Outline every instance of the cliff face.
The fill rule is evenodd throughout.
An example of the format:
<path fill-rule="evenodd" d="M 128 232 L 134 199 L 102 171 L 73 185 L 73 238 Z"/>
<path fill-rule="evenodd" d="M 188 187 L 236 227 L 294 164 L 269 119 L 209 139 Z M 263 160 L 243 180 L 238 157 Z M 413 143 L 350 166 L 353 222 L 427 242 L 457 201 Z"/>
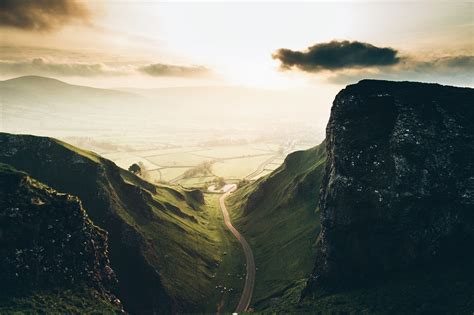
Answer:
<path fill-rule="evenodd" d="M 0 164 L 0 291 L 2 296 L 19 296 L 31 294 L 39 291 L 66 288 L 77 292 L 77 288 L 82 286 L 98 292 L 97 298 L 116 305 L 113 309 L 119 310 L 120 304 L 111 292 L 117 289 L 117 281 L 108 259 L 107 233 L 93 224 L 82 207 L 81 203 L 77 197 L 61 193 L 4 164 Z"/>
<path fill-rule="evenodd" d="M 444 259 L 454 261 L 461 260 L 471 254 L 474 231 L 474 90 L 429 84 L 364 80 L 341 91 L 335 99 L 327 129 L 327 163 L 320 195 L 321 223 L 322 228 L 318 243 L 318 257 L 309 288 L 323 282 L 337 286 L 355 283 L 386 275 L 392 271 L 403 270 L 414 265 L 429 265 Z"/>

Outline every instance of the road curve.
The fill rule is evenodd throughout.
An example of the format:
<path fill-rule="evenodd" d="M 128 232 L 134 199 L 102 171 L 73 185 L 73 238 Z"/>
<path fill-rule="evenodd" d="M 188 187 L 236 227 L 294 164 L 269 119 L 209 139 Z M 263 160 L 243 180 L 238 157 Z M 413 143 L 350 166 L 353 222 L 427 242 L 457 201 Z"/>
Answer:
<path fill-rule="evenodd" d="M 227 186 L 229 187 L 227 190 L 219 199 L 220 207 L 224 218 L 224 222 L 227 227 L 237 239 L 241 244 L 245 254 L 246 262 L 246 277 L 244 286 L 241 297 L 235 311 L 237 313 L 246 311 L 250 304 L 252 298 L 255 280 L 255 272 L 256 274 L 255 263 L 253 253 L 248 243 L 244 237 L 234 227 L 231 222 L 228 211 L 225 205 L 225 200 L 232 192 L 236 190 L 237 186 L 235 184 Z"/>

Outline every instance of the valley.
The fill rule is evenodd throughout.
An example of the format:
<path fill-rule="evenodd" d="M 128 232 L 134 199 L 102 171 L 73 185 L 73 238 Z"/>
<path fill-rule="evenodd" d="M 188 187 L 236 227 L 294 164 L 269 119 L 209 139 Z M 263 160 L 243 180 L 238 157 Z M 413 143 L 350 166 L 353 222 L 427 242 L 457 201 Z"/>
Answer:
<path fill-rule="evenodd" d="M 143 170 L 142 177 L 151 182 L 205 188 L 221 178 L 230 183 L 235 183 L 243 179 L 252 180 L 269 173 L 278 167 L 288 153 L 298 150 L 307 149 L 322 141 L 324 135 L 317 129 L 326 122 L 319 120 L 316 124 L 311 118 L 298 123 L 301 119 L 292 118 L 297 114 L 281 106 L 276 107 L 268 104 L 291 102 L 290 95 L 236 87 L 222 88 L 192 88 L 134 89 L 128 90 L 100 89 L 74 85 L 44 77 L 29 76 L 0 82 L 2 101 L 1 131 L 51 136 L 81 148 L 95 152 L 126 169 L 134 163 L 140 163 Z M 186 106 L 190 94 L 193 98 L 192 106 Z M 256 101 L 262 104 L 257 112 L 254 106 Z M 222 105 L 227 107 L 226 114 L 222 114 Z M 259 117 L 261 113 L 267 117 L 262 121 Z M 307 111 L 305 103 L 299 109 Z"/>
<path fill-rule="evenodd" d="M 474 315 L 474 1 L 375 0 L 321 1 L 11 0 L 0 0 L 0 315 L 98 314 L 149 315 Z"/>
<path fill-rule="evenodd" d="M 309 148 L 304 136 L 280 139 L 275 136 L 232 138 L 202 138 L 203 142 L 163 140 L 146 135 L 134 138 L 111 136 L 115 131 L 95 137 L 63 135 L 69 142 L 49 137 L 0 132 L 0 182 L 9 189 L 2 192 L 3 209 L 0 213 L 0 241 L 7 244 L 0 277 L 15 284 L 20 274 L 27 279 L 36 279 L 0 293 L 0 312 L 47 311 L 60 307 L 72 312 L 93 310 L 122 311 L 133 314 L 150 314 L 254 312 L 258 313 L 341 312 L 384 315 L 385 307 L 410 313 L 414 309 L 445 313 L 450 309 L 464 315 L 472 306 L 472 277 L 466 276 L 474 257 L 453 245 L 468 242 L 473 235 L 469 178 L 463 170 L 472 168 L 472 164 L 461 151 L 471 152 L 473 147 L 463 145 L 472 135 L 471 119 L 459 113 L 473 114 L 466 102 L 473 90 L 407 82 L 398 83 L 366 80 L 347 87 L 336 96 L 325 140 Z M 33 234 L 35 241 L 26 243 L 21 233 L 14 239 L 4 239 L 3 230 L 10 234 L 12 220 Z M 94 253 L 80 260 L 65 245 L 79 225 L 83 230 L 73 235 L 86 240 L 79 245 L 79 253 Z M 50 256 L 60 260 L 61 272 L 49 275 Z M 408 240 L 433 246 L 434 251 L 413 250 Z M 422 116 L 419 112 L 443 112 L 446 122 Z M 440 200 L 426 189 L 445 192 L 454 206 Z M 443 147 L 432 160 L 425 155 L 437 145 Z M 368 132 L 363 128 L 367 121 L 376 126 L 377 132 Z M 424 223 L 418 222 L 418 210 L 431 217 Z M 57 214 L 50 224 L 51 217 L 41 217 L 42 210 Z M 29 221 L 33 213 L 45 223 L 36 224 Z M 386 245 L 406 255 L 399 256 L 385 250 Z M 416 183 L 409 194 L 405 193 L 406 182 Z M 451 168 L 439 168 L 438 160 L 451 164 Z M 448 113 L 444 108 L 448 101 L 456 107 Z M 419 204 L 412 201 L 412 194 L 425 201 Z M 445 177 L 428 176 L 434 169 Z M 426 106 L 419 94 L 432 101 Z M 446 218 L 435 211 L 450 211 Z M 442 293 L 448 294 L 446 301 L 438 299 Z M 420 170 L 426 177 L 418 182 Z M 400 218 L 397 208 L 406 211 Z M 128 166 L 136 163 L 138 171 Z"/>

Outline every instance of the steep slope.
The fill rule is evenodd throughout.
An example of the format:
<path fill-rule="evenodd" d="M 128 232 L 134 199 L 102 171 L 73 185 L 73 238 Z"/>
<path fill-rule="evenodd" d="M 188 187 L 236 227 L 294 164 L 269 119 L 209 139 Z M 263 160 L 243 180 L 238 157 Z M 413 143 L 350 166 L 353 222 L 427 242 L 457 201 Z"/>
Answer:
<path fill-rule="evenodd" d="M 278 297 L 286 290 L 291 289 L 298 284 L 307 280 L 315 258 L 313 245 L 319 230 L 319 212 L 317 208 L 318 195 L 323 173 L 326 155 L 324 141 L 321 145 L 305 151 L 294 152 L 288 156 L 282 166 L 267 176 L 238 189 L 228 200 L 231 210 L 231 215 L 236 226 L 245 236 L 249 242 L 254 253 L 257 268 L 254 295 L 252 305 L 258 310 L 264 309 L 273 303 L 277 303 Z"/>
<path fill-rule="evenodd" d="M 58 192 L 7 165 L 0 163 L 0 313 L 31 311 L 43 313 L 64 311 L 85 313 L 93 311 L 108 312 L 117 312 L 121 310 L 121 305 L 111 292 L 117 289 L 117 281 L 109 262 L 106 232 L 91 223 L 78 198 Z M 70 290 L 66 297 L 54 291 Z"/>
<path fill-rule="evenodd" d="M 77 195 L 82 201 L 93 222 L 109 233 L 110 259 L 119 281 L 118 295 L 127 311 L 143 313 L 156 312 L 166 313 L 185 309 L 189 311 L 203 309 L 213 293 L 211 274 L 215 274 L 219 260 L 216 236 L 209 232 L 207 212 L 202 211 L 202 196 L 199 192 L 152 185 L 126 171 L 119 168 L 113 163 L 91 152 L 84 151 L 54 139 L 41 137 L 0 134 L 0 161 L 14 166 L 56 189 Z"/>
<path fill-rule="evenodd" d="M 327 129 L 327 146 L 328 158 L 320 197 L 321 229 L 314 272 L 305 292 L 306 301 L 311 300 L 321 309 L 336 311 L 412 313 L 440 313 L 471 314 L 474 309 L 474 276 L 472 270 L 474 255 L 471 249 L 474 239 L 474 124 L 473 89 L 407 82 L 370 81 L 366 80 L 342 90 L 335 99 Z M 332 293 L 323 293 L 328 288 Z"/>

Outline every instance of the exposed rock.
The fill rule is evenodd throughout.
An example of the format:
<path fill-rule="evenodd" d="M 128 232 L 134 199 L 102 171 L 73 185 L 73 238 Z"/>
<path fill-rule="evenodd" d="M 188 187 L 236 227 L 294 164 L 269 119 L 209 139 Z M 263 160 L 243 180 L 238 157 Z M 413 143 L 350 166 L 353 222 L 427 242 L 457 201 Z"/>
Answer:
<path fill-rule="evenodd" d="M 164 289 L 159 271 L 154 263 L 160 260 L 152 246 L 138 230 L 125 219 L 124 213 L 149 220 L 154 216 L 147 202 L 150 198 L 150 193 L 156 190 L 155 186 L 134 176 L 134 180 L 140 183 L 140 187 L 129 184 L 122 178 L 120 169 L 112 162 L 87 151 L 83 151 L 51 138 L 0 133 L 0 161 L 26 172 L 33 177 L 55 189 L 73 194 L 80 198 L 93 222 L 108 232 L 111 264 L 119 281 L 117 294 L 123 302 L 126 311 L 137 313 L 171 312 L 176 303 Z"/>
<path fill-rule="evenodd" d="M 323 283 L 338 286 L 361 283 L 366 280 L 383 277 L 393 271 L 406 269 L 413 265 L 426 266 L 442 260 L 462 260 L 471 255 L 474 238 L 474 90 L 430 84 L 364 80 L 341 91 L 334 101 L 327 129 L 327 163 L 320 196 L 321 221 L 322 229 L 318 242 L 318 259 L 308 288 Z"/>
<path fill-rule="evenodd" d="M 0 164 L 0 291 L 2 295 L 26 294 L 44 289 L 49 290 L 57 288 L 74 288 L 82 285 L 93 288 L 112 303 L 116 303 L 116 298 L 111 292 L 117 290 L 117 279 L 110 265 L 108 254 L 107 233 L 91 222 L 77 197 L 61 193 L 4 164 Z"/>

